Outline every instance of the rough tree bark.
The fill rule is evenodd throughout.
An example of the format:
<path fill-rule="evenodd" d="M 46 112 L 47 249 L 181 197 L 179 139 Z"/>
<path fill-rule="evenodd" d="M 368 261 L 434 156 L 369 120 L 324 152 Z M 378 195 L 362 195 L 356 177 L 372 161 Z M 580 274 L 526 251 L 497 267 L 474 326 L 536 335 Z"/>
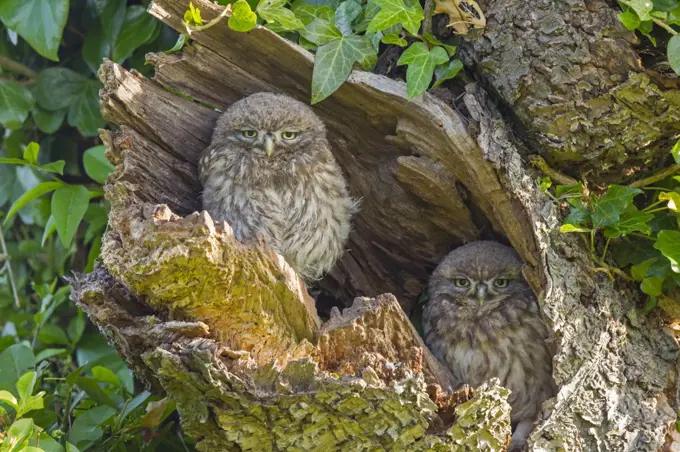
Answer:
<path fill-rule="evenodd" d="M 238 243 L 227 223 L 215 223 L 200 207 L 196 157 L 208 143 L 218 111 L 244 95 L 264 90 L 286 93 L 308 101 L 313 56 L 262 27 L 241 35 L 220 24 L 192 35 L 193 42 L 179 54 L 148 56 L 157 71 L 152 81 L 108 61 L 100 69 L 102 113 L 121 129 L 100 134 L 116 167 L 104 189 L 111 204 L 110 225 L 104 239 L 102 262 L 93 273 L 75 278 L 73 296 L 143 382 L 175 399 L 185 431 L 197 440 L 199 450 L 502 450 L 509 434 L 507 392 L 493 381 L 479 388 L 452 392 L 448 372 L 430 355 L 407 318 L 431 270 L 452 247 L 480 237 L 496 238 L 512 244 L 526 262 L 525 276 L 539 297 L 543 313 L 554 333 L 554 373 L 561 392 L 544 406 L 544 415 L 531 439 L 532 450 L 658 450 L 677 412 L 677 347 L 673 337 L 653 320 L 637 317 L 635 292 L 591 271 L 589 257 L 574 238 L 557 233 L 558 217 L 555 206 L 539 191 L 522 157 L 531 152 L 514 141 L 497 109 L 477 84 L 468 85 L 465 101 L 472 118 L 463 119 L 443 102 L 429 95 L 407 103 L 404 83 L 356 70 L 338 92 L 313 109 L 326 121 L 334 153 L 347 176 L 353 195 L 364 199 L 344 259 L 320 284 L 331 294 L 352 306 L 322 324 L 302 282 L 281 258 L 261 242 Z M 180 31 L 187 1 L 155 0 L 149 12 Z M 490 14 L 486 59 L 505 51 L 494 40 L 508 28 Z M 534 100 L 518 101 L 515 115 L 527 123 L 532 119 Z M 220 8 L 205 0 L 193 1 L 208 21 Z M 469 43 L 469 61 L 482 60 L 479 43 Z M 481 71 L 487 86 L 504 95 L 498 80 Z M 580 12 L 580 2 L 567 3 Z M 543 138 L 538 124 L 533 136 Z"/>

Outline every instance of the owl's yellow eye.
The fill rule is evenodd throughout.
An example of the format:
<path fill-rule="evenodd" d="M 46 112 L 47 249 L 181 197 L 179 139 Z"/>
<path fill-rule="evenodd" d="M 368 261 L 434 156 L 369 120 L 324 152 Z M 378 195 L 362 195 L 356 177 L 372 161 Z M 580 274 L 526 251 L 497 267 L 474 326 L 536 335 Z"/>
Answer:
<path fill-rule="evenodd" d="M 244 137 L 249 138 L 255 138 L 257 135 L 257 131 L 253 130 L 243 130 L 242 133 Z"/>
<path fill-rule="evenodd" d="M 283 139 L 290 140 L 294 139 L 298 136 L 298 132 L 287 131 L 283 131 L 281 135 Z"/>
<path fill-rule="evenodd" d="M 457 287 L 469 287 L 470 283 L 471 282 L 467 279 L 463 278 L 457 278 L 455 279 L 454 280 L 454 285 Z"/>
<path fill-rule="evenodd" d="M 509 279 L 499 278 L 494 281 L 494 286 L 498 288 L 504 288 L 508 287 L 510 281 Z"/>

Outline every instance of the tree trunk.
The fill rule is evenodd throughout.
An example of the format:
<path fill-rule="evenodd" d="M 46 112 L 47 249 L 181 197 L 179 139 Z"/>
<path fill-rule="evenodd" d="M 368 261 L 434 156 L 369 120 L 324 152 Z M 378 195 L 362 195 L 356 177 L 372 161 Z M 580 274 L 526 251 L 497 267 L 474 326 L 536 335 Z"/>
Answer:
<path fill-rule="evenodd" d="M 261 242 L 236 242 L 228 223 L 215 223 L 206 212 L 201 212 L 196 167 L 197 156 L 208 144 L 218 112 L 241 97 L 259 91 L 282 92 L 308 102 L 313 59 L 309 53 L 263 28 L 237 34 L 222 23 L 192 35 L 193 42 L 179 54 L 148 56 L 157 71 L 152 81 L 108 61 L 100 68 L 102 113 L 121 130 L 100 134 L 116 167 L 104 188 L 111 205 L 109 229 L 104 238 L 101 264 L 90 274 L 75 278 L 73 296 L 142 380 L 155 390 L 163 390 L 176 401 L 184 429 L 202 450 L 503 450 L 510 432 L 507 392 L 495 380 L 473 390 L 451 388 L 450 375 L 429 353 L 403 311 L 411 312 L 432 268 L 453 247 L 481 237 L 508 241 L 526 261 L 525 276 L 540 299 L 543 314 L 554 333 L 554 375 L 561 392 L 544 406 L 544 414 L 529 443 L 534 450 L 658 450 L 677 412 L 676 366 L 677 348 L 674 338 L 652 320 L 637 318 L 635 290 L 619 287 L 592 270 L 589 256 L 573 237 L 557 233 L 558 213 L 552 202 L 538 189 L 521 156 L 530 152 L 511 140 L 506 125 L 490 99 L 477 84 L 469 84 L 464 100 L 472 118 L 466 120 L 429 93 L 408 103 L 404 83 L 356 70 L 334 95 L 313 108 L 327 124 L 332 151 L 346 174 L 352 195 L 363 199 L 344 258 L 320 285 L 328 293 L 351 306 L 322 324 L 303 283 L 281 257 Z M 181 32 L 186 3 L 180 0 L 155 0 L 149 12 Z M 205 0 L 193 1 L 208 21 L 221 9 Z M 528 100 L 514 110 L 521 121 L 530 122 L 532 113 Z M 504 50 L 494 46 L 494 22 L 489 22 L 490 55 Z M 482 55 L 474 42 L 469 44 L 470 62 Z M 499 81 L 480 70 L 488 87 Z M 528 134 L 542 138 L 539 127 Z"/>

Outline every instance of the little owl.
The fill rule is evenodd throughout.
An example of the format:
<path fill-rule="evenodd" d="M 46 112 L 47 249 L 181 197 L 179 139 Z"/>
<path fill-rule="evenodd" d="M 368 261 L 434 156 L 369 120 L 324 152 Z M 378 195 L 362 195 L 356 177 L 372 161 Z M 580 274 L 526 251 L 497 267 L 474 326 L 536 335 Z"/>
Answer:
<path fill-rule="evenodd" d="M 552 358 L 545 341 L 549 331 L 540 316 L 536 300 L 521 274 L 522 262 L 514 250 L 498 243 L 480 240 L 455 249 L 437 267 L 429 283 L 429 300 L 423 312 L 423 324 L 426 343 L 436 357 L 440 359 L 453 374 L 458 384 L 466 383 L 475 387 L 494 377 L 499 378 L 502 385 L 512 391 L 508 400 L 512 409 L 511 418 L 513 433 L 511 450 L 518 450 L 524 445 L 543 402 L 555 394 L 555 385 L 552 375 Z"/>
<path fill-rule="evenodd" d="M 331 269 L 343 252 L 350 230 L 350 219 L 356 208 L 356 203 L 348 194 L 347 184 L 330 150 L 324 124 L 308 106 L 287 96 L 264 92 L 251 95 L 234 103 L 219 117 L 209 146 L 201 155 L 198 167 L 199 178 L 203 187 L 203 207 L 216 220 L 225 220 L 232 226 L 236 239 L 253 238 L 258 231 L 270 245 L 307 281 L 318 279 L 325 272 Z"/>

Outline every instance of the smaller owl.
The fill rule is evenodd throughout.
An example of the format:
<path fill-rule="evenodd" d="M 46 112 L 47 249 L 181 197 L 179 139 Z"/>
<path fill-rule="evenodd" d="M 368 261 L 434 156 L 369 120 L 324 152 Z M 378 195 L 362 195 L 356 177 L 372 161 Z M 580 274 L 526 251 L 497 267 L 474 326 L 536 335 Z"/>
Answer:
<path fill-rule="evenodd" d="M 317 279 L 331 269 L 344 250 L 350 230 L 350 221 L 357 208 L 357 202 L 349 196 L 346 182 L 338 165 L 331 152 L 324 124 L 308 106 L 288 96 L 270 93 L 256 93 L 234 103 L 219 117 L 210 144 L 200 157 L 198 168 L 199 178 L 203 186 L 202 200 L 204 209 L 216 220 L 226 220 L 232 227 L 236 238 L 240 240 L 253 237 L 259 232 L 270 245 L 308 282 Z"/>
<path fill-rule="evenodd" d="M 536 299 L 521 275 L 522 262 L 514 250 L 498 243 L 489 241 L 478 241 L 459 247 L 446 256 L 433 273 L 429 285 L 429 300 L 423 311 L 423 326 L 426 343 L 436 357 L 442 361 L 453 374 L 458 384 L 469 384 L 475 388 L 492 377 L 499 378 L 502 385 L 511 390 L 508 401 L 512 409 L 511 420 L 513 431 L 511 450 L 518 450 L 524 445 L 543 402 L 554 395 L 556 390 L 552 374 L 552 357 L 545 342 L 548 337 L 548 330 L 540 315 Z"/>

